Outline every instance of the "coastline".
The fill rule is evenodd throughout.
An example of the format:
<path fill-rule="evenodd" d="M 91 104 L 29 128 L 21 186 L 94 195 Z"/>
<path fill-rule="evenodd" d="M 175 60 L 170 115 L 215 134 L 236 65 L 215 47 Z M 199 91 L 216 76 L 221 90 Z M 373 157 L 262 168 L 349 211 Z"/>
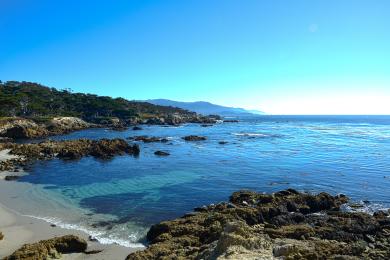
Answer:
<path fill-rule="evenodd" d="M 102 252 L 95 254 L 88 255 L 82 254 L 77 254 L 63 255 L 63 259 L 89 259 L 93 260 L 98 259 L 125 259 L 127 255 L 138 250 L 117 245 L 104 245 L 97 242 L 89 241 L 86 233 L 76 230 L 66 229 L 58 227 L 53 227 L 45 221 L 21 215 L 5 206 L 0 201 L 0 229 L 4 236 L 3 240 L 0 241 L 0 258 L 8 256 L 25 244 L 29 244 L 44 240 L 66 235 L 76 235 L 84 239 L 88 242 L 88 251 L 95 250 L 103 250 Z"/>
<path fill-rule="evenodd" d="M 0 259 L 11 254 L 25 244 L 29 244 L 44 240 L 66 235 L 75 235 L 86 240 L 88 244 L 88 251 L 102 251 L 98 253 L 89 255 L 83 254 L 71 254 L 63 255 L 61 259 L 88 259 L 92 260 L 103 259 L 125 259 L 129 254 L 143 248 L 132 248 L 123 246 L 116 244 L 103 244 L 89 240 L 89 234 L 80 230 L 60 227 L 52 224 L 45 220 L 21 214 L 16 210 L 8 207 L 17 201 L 18 193 L 23 192 L 23 185 L 19 187 L 16 183 L 10 182 L 4 180 L 5 176 L 10 175 L 20 176 L 27 173 L 23 171 L 16 172 L 0 171 L 0 186 L 4 186 L 0 190 L 0 231 L 5 236 L 0 242 Z M 18 158 L 16 156 L 10 155 L 6 149 L 0 152 L 0 161 Z M 10 187 L 11 191 L 4 187 Z"/>

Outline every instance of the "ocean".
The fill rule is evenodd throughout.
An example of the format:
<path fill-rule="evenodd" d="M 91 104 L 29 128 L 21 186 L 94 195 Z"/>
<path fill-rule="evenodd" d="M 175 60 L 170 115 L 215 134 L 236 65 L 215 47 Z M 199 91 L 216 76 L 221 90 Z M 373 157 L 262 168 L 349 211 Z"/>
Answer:
<path fill-rule="evenodd" d="M 8 200 L 8 206 L 23 214 L 43 219 L 63 227 L 84 230 L 104 243 L 116 243 L 130 247 L 139 247 L 145 240 L 145 235 L 151 224 L 181 216 L 196 207 L 227 200 L 232 192 L 243 189 L 248 189 L 260 192 L 273 192 L 288 188 L 314 193 L 325 191 L 334 194 L 343 193 L 362 206 L 359 210 L 370 212 L 390 206 L 390 116 L 259 116 L 243 119 L 238 123 L 221 123 L 208 127 L 192 124 L 177 126 L 143 126 L 141 131 L 126 130 L 121 132 L 104 129 L 90 129 L 50 138 L 55 140 L 83 138 L 124 138 L 140 135 L 163 137 L 169 139 L 167 143 L 140 143 L 141 153 L 139 157 L 119 156 L 109 160 L 100 160 L 89 157 L 76 161 L 64 161 L 58 160 L 40 161 L 31 166 L 30 174 L 20 178 L 16 184 L 22 190 Z M 181 138 L 187 135 L 199 135 L 207 137 L 207 141 L 187 142 Z M 158 150 L 169 152 L 171 156 L 159 157 L 153 153 Z M 220 140 L 228 143 L 219 144 Z"/>

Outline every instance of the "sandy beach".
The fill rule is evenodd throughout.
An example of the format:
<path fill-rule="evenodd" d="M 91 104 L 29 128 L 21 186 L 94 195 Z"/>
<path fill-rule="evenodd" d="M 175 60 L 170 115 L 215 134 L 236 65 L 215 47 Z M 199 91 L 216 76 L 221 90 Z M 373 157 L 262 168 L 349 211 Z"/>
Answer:
<path fill-rule="evenodd" d="M 63 255 L 62 259 L 112 259 L 114 260 L 125 259 L 128 254 L 136 250 L 136 249 L 125 247 L 118 245 L 104 245 L 97 242 L 93 242 L 88 240 L 88 234 L 81 231 L 66 229 L 55 226 L 53 226 L 48 222 L 23 215 L 16 211 L 4 205 L 5 201 L 11 198 L 15 198 L 15 194 L 5 187 L 10 186 L 12 184 L 3 180 L 6 175 L 26 174 L 23 172 L 16 173 L 12 172 L 0 172 L 0 183 L 2 187 L 2 190 L 0 198 L 0 232 L 2 232 L 4 236 L 3 240 L 0 240 L 0 259 L 11 254 L 23 245 L 37 242 L 39 241 L 70 234 L 76 235 L 88 241 L 88 247 L 88 251 L 95 250 L 104 250 L 97 254 L 85 255 L 87 254 L 77 254 Z M 8 154 L 8 151 L 4 150 L 0 152 L 0 161 L 14 158 L 14 156 Z M 9 200 L 6 204 L 10 205 Z"/>

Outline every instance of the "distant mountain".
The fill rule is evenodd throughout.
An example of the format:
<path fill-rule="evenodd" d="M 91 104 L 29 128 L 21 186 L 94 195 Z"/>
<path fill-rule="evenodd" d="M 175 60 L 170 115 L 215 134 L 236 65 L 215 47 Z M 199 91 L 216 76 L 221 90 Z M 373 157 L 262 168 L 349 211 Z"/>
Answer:
<path fill-rule="evenodd" d="M 164 99 L 151 99 L 145 101 L 155 105 L 175 107 L 195 112 L 201 114 L 206 115 L 210 115 L 215 114 L 213 115 L 228 116 L 244 116 L 263 115 L 264 113 L 260 111 L 254 110 L 247 110 L 242 108 L 238 108 L 222 106 L 203 101 L 191 102 L 183 102 L 175 101 Z"/>

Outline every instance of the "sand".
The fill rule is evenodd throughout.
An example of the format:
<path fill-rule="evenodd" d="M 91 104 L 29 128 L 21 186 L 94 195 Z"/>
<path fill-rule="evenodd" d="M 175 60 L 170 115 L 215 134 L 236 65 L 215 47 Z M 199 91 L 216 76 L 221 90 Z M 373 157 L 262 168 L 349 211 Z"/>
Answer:
<path fill-rule="evenodd" d="M 88 240 L 88 235 L 80 231 L 60 228 L 61 227 L 53 227 L 48 223 L 43 220 L 41 220 L 22 215 L 12 209 L 6 207 L 3 202 L 7 199 L 3 193 L 0 197 L 0 232 L 2 232 L 4 236 L 3 240 L 0 240 L 0 259 L 11 254 L 23 245 L 27 243 L 33 243 L 58 236 L 73 234 L 85 239 L 88 243 L 88 250 L 104 250 L 100 253 L 91 255 L 79 254 L 75 254 L 63 255 L 62 259 L 103 259 L 122 260 L 126 258 L 126 256 L 138 249 L 130 248 L 117 245 L 104 245 L 97 242 L 93 242 Z M 26 174 L 22 172 L 15 173 L 5 172 L 0 172 L 0 178 L 1 186 L 7 185 L 7 182 L 2 179 L 7 175 Z M 12 158 L 14 157 L 8 154 L 8 151 L 4 150 L 0 152 L 0 161 Z"/>

